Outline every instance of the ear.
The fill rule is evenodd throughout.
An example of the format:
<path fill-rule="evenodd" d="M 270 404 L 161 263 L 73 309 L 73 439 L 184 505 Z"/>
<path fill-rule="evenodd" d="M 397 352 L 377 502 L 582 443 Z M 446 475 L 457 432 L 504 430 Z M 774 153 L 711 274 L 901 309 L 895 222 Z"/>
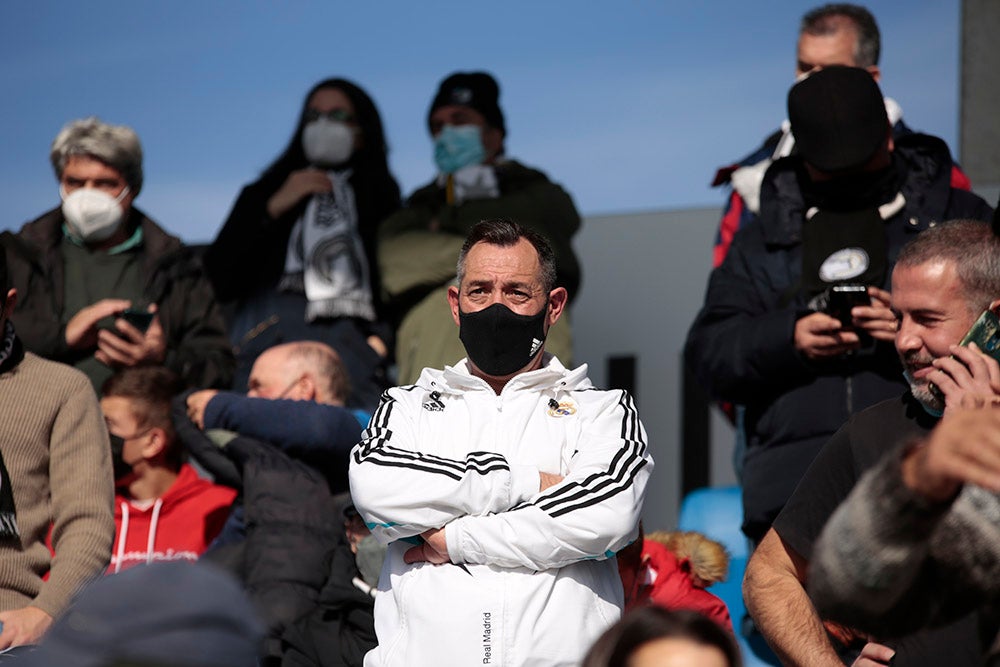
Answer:
<path fill-rule="evenodd" d="M 307 372 L 298 380 L 296 394 L 298 394 L 299 400 L 318 401 L 318 389 L 317 384 L 313 375 Z"/>
<path fill-rule="evenodd" d="M 167 438 L 166 433 L 161 427 L 152 427 L 149 432 L 149 438 L 147 444 L 143 446 L 141 452 L 144 459 L 149 460 L 153 459 L 165 452 L 167 445 Z"/>
<path fill-rule="evenodd" d="M 16 288 L 10 288 L 7 293 L 5 299 L 4 297 L 3 309 L 0 313 L 0 317 L 5 316 L 10 317 L 14 311 L 17 301 L 17 292 Z"/>
<path fill-rule="evenodd" d="M 455 286 L 449 286 L 448 289 L 447 296 L 453 318 L 456 325 L 460 325 L 459 310 L 459 288 Z"/>
<path fill-rule="evenodd" d="M 561 316 L 568 302 L 568 293 L 566 289 L 562 287 L 558 287 L 549 292 L 549 311 L 547 320 L 550 327 L 555 324 Z"/>

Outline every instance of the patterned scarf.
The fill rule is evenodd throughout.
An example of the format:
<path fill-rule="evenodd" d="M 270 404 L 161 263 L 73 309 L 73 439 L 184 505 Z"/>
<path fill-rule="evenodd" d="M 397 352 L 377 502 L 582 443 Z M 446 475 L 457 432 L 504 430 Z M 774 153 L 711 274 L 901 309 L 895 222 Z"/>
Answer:
<path fill-rule="evenodd" d="M 359 232 L 354 192 L 349 182 L 351 170 L 328 171 L 333 187 L 331 192 L 312 196 L 302 216 L 295 224 L 290 236 L 281 288 L 290 291 L 304 292 L 308 301 L 305 320 L 310 321 L 320 318 L 355 317 L 371 321 L 375 319 L 367 259 Z"/>

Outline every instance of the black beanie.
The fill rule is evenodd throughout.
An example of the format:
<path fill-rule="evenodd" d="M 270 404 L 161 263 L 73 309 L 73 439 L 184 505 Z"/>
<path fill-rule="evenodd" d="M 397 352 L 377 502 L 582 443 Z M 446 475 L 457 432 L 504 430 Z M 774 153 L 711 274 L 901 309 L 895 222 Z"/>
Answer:
<path fill-rule="evenodd" d="M 890 128 L 882 93 L 870 73 L 861 67 L 829 66 L 811 74 L 791 88 L 787 99 L 788 115 L 798 151 L 808 163 L 820 170 L 834 172 L 859 167 L 868 162 L 886 140 Z"/>
<path fill-rule="evenodd" d="M 436 109 L 444 106 L 455 105 L 464 106 L 474 109 L 483 115 L 489 125 L 499 130 L 506 136 L 504 117 L 498 103 L 499 87 L 494 77 L 485 72 L 455 72 L 442 81 L 428 113 L 428 125 L 430 125 L 430 117 Z"/>

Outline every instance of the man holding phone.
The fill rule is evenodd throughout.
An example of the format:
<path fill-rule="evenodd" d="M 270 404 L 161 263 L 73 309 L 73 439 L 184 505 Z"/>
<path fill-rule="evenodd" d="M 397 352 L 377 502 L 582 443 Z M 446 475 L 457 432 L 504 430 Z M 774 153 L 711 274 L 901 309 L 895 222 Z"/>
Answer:
<path fill-rule="evenodd" d="M 974 344 L 959 345 L 970 330 L 982 329 L 980 315 L 1000 308 L 1000 241 L 985 223 L 965 220 L 944 223 L 924 232 L 901 251 L 892 274 L 892 310 L 899 325 L 894 345 L 906 374 L 909 391 L 854 415 L 824 446 L 749 561 L 743 587 L 747 606 L 757 625 L 785 665 L 841 665 L 827 633 L 862 652 L 860 665 L 887 664 L 894 654 L 893 667 L 980 665 L 976 615 L 951 615 L 950 623 L 929 631 L 915 632 L 890 640 L 877 636 L 873 639 L 888 645 L 865 643 L 873 638 L 846 627 L 823 624 L 804 588 L 816 541 L 832 512 L 846 498 L 863 473 L 876 465 L 891 450 L 925 437 L 939 420 L 970 400 L 1000 394 L 1000 363 Z M 870 582 L 877 581 L 863 566 L 858 572 Z"/>
<path fill-rule="evenodd" d="M 738 233 L 724 262 L 711 275 L 704 306 L 690 330 L 684 357 L 715 399 L 745 405 L 746 452 L 743 467 L 744 532 L 756 542 L 762 538 L 823 444 L 854 413 L 898 394 L 906 388 L 894 349 L 895 319 L 891 311 L 888 278 L 899 249 L 919 233 L 944 220 L 956 218 L 990 219 L 993 210 L 978 196 L 950 187 L 951 159 L 946 144 L 930 136 L 911 134 L 894 141 L 880 90 L 867 70 L 833 65 L 809 75 L 789 90 L 788 112 L 799 153 L 773 163 L 764 178 L 760 219 Z M 837 308 L 835 289 L 853 285 L 862 305 Z"/>
<path fill-rule="evenodd" d="M 52 143 L 50 157 L 59 185 L 61 205 L 22 227 L 16 235 L 5 232 L 1 238 L 7 254 L 12 284 L 22 296 L 12 317 L 27 348 L 41 356 L 73 365 L 85 373 L 96 389 L 119 368 L 164 364 L 179 374 L 187 385 L 227 387 L 232 376 L 233 360 L 223 321 L 211 288 L 194 253 L 132 205 L 143 184 L 142 152 L 138 137 L 131 127 L 108 125 L 93 117 L 68 123 Z"/>

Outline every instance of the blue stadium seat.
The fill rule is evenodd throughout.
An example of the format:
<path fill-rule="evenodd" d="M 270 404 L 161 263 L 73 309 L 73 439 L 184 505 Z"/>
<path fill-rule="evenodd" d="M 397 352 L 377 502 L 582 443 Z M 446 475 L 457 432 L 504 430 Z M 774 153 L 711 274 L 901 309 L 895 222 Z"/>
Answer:
<path fill-rule="evenodd" d="M 743 575 L 749 555 L 748 541 L 740 529 L 743 514 L 741 492 L 738 486 L 695 489 L 685 497 L 680 510 L 679 530 L 696 531 L 722 544 L 729 551 L 730 561 L 727 580 L 713 585 L 709 590 L 723 600 L 728 607 L 742 654 L 745 667 L 766 667 L 781 664 L 757 632 L 748 637 L 744 635 L 743 629 L 746 612 L 741 590 Z"/>

